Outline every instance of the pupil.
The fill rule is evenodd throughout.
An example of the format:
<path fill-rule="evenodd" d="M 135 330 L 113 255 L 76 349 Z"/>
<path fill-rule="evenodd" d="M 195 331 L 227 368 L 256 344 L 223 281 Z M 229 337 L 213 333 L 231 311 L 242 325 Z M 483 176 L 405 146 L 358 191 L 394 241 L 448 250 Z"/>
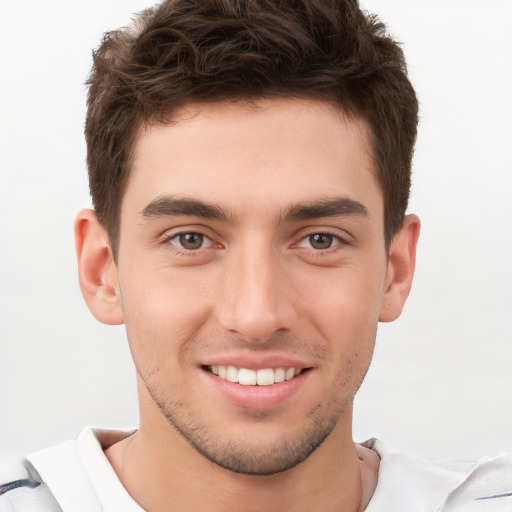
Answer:
<path fill-rule="evenodd" d="M 331 247 L 333 240 L 332 235 L 326 234 L 316 234 L 310 236 L 310 243 L 313 248 L 318 249 L 326 249 Z"/>
<path fill-rule="evenodd" d="M 181 234 L 179 240 L 181 245 L 186 249 L 196 249 L 200 248 L 203 242 L 203 235 L 195 233 L 189 233 L 185 234 Z"/>

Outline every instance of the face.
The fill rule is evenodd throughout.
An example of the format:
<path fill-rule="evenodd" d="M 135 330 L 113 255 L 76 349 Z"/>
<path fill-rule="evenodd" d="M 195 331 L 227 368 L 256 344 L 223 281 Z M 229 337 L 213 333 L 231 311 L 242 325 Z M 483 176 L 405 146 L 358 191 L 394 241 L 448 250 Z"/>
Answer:
<path fill-rule="evenodd" d="M 167 420 L 170 430 L 177 429 L 195 449 L 217 464 L 234 471 L 253 474 L 268 474 L 291 468 L 312 453 L 334 431 L 350 437 L 352 400 L 368 368 L 374 344 L 376 328 L 385 292 L 388 268 L 383 233 L 383 200 L 372 166 L 364 122 L 345 119 L 335 108 L 315 101 L 267 100 L 249 106 L 241 104 L 193 105 L 181 111 L 175 124 L 147 128 L 137 140 L 132 173 L 122 203 L 117 290 L 138 375 L 141 401 Z M 154 420 L 141 417 L 141 427 Z"/>

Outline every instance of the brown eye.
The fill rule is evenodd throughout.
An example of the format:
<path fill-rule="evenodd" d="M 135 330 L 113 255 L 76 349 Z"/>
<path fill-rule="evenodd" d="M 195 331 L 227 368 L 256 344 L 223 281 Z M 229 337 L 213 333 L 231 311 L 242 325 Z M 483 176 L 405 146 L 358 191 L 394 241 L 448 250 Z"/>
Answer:
<path fill-rule="evenodd" d="M 179 234 L 173 237 L 170 241 L 171 244 L 182 248 L 188 250 L 195 250 L 203 248 L 205 244 L 208 240 L 203 234 L 197 233 L 189 232 L 191 233 L 185 233 Z"/>
<path fill-rule="evenodd" d="M 333 244 L 334 238 L 332 235 L 321 233 L 317 233 L 308 237 L 309 243 L 312 248 L 320 250 L 330 248 Z"/>
<path fill-rule="evenodd" d="M 195 233 L 186 233 L 179 236 L 179 241 L 183 248 L 190 250 L 198 249 L 202 246 L 203 242 L 203 235 Z"/>

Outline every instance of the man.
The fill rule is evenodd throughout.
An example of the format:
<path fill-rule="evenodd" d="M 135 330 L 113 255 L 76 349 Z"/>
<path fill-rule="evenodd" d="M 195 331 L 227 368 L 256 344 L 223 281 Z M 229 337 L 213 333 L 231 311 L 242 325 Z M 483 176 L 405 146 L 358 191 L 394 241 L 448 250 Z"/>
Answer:
<path fill-rule="evenodd" d="M 81 211 L 75 224 L 81 289 L 92 313 L 103 323 L 125 324 L 137 372 L 141 427 L 135 432 L 84 431 L 78 439 L 28 457 L 28 478 L 2 485 L 1 510 L 317 510 L 322 511 L 511 510 L 512 470 L 507 457 L 490 457 L 472 463 L 436 465 L 401 456 L 387 456 L 377 440 L 354 446 L 351 428 L 353 399 L 370 363 L 377 324 L 398 318 L 412 284 L 419 219 L 405 215 L 410 184 L 410 169 L 417 122 L 417 101 L 406 75 L 402 52 L 376 19 L 364 17 L 355 2 L 177 1 L 143 12 L 131 28 L 108 34 L 97 52 L 91 77 L 86 128 L 90 184 L 95 210 Z"/>

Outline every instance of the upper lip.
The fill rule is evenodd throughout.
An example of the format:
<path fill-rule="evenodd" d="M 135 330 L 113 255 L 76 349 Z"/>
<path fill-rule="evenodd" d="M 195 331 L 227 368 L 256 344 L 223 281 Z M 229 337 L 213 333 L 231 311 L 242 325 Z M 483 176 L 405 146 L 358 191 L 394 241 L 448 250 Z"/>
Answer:
<path fill-rule="evenodd" d="M 289 368 L 293 367 L 299 369 L 311 368 L 313 365 L 307 362 L 290 356 L 263 354 L 259 355 L 251 354 L 239 354 L 235 355 L 226 355 L 208 358 L 199 365 L 202 366 L 232 366 L 238 368 L 243 368 L 255 370 L 269 368 Z"/>

